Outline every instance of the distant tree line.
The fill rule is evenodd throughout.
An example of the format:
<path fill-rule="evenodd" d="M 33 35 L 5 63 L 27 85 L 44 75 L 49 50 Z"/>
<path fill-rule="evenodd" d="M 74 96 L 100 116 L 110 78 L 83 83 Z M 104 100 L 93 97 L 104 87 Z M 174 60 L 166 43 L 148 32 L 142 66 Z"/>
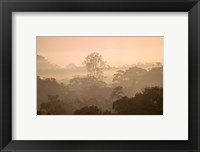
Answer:
<path fill-rule="evenodd" d="M 55 78 L 41 78 L 39 75 L 37 78 L 37 82 L 38 114 L 51 115 L 69 115 L 73 114 L 78 115 L 159 115 L 163 114 L 163 90 L 162 88 L 163 84 L 162 80 L 163 74 L 163 68 L 161 67 L 154 68 L 148 71 L 144 69 L 136 67 L 131 67 L 125 70 L 118 70 L 113 76 L 113 80 L 112 84 L 108 84 L 102 80 L 104 77 L 103 72 L 105 65 L 106 67 L 106 63 L 102 58 L 100 54 L 94 52 L 87 56 L 83 63 L 86 67 L 88 72 L 86 76 L 75 76 L 70 80 L 68 84 L 58 83 Z"/>

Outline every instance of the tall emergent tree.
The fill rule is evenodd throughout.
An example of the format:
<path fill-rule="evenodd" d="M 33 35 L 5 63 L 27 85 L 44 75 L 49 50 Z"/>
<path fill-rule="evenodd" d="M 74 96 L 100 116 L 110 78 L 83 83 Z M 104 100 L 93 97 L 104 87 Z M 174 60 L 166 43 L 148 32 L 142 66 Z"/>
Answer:
<path fill-rule="evenodd" d="M 88 75 L 96 78 L 102 80 L 103 78 L 103 71 L 106 65 L 105 60 L 104 62 L 102 57 L 99 53 L 95 52 L 92 52 L 94 53 L 89 54 L 85 59 L 83 63 L 85 65 L 88 72 Z"/>

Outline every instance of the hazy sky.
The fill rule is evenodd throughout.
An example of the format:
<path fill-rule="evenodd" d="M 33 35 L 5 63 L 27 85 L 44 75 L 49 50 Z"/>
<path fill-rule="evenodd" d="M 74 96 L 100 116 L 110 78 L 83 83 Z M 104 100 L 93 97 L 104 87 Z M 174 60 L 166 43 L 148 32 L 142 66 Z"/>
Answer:
<path fill-rule="evenodd" d="M 56 64 L 62 67 L 64 67 L 69 64 L 75 64 L 81 66 L 86 56 L 93 52 L 97 52 L 101 54 L 103 58 L 109 65 L 114 66 L 118 66 L 127 64 L 129 65 L 134 64 L 140 62 L 144 63 L 147 62 L 163 62 L 163 53 L 164 37 L 37 37 L 37 54 L 43 56 L 48 59 L 51 63 Z"/>

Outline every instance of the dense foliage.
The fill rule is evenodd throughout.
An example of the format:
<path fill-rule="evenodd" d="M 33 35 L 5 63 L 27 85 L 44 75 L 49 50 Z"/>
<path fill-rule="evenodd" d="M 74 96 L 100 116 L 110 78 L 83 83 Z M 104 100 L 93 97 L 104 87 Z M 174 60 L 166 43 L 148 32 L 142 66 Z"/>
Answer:
<path fill-rule="evenodd" d="M 67 114 L 84 115 L 108 115 L 112 114 L 127 115 L 158 115 L 163 114 L 163 67 L 161 66 L 150 69 L 149 70 L 134 66 L 127 68 L 122 68 L 121 70 L 117 70 L 112 77 L 112 83 L 107 83 L 104 81 L 103 70 L 105 63 L 100 55 L 96 53 L 92 53 L 86 57 L 84 63 L 88 71 L 87 75 L 75 75 L 66 83 L 62 83 L 54 78 L 46 78 L 39 76 L 37 78 L 37 100 L 38 114 L 53 115 L 63 115 Z"/>

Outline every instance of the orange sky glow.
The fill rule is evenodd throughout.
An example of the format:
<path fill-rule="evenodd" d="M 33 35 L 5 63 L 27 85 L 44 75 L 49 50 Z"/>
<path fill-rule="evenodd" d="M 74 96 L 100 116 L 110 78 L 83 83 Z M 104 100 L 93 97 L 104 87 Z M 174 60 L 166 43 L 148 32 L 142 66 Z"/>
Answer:
<path fill-rule="evenodd" d="M 103 58 L 103 60 L 107 62 L 110 66 L 116 66 L 137 64 L 139 62 L 145 63 L 148 62 L 159 62 L 163 63 L 163 57 L 164 37 L 50 37 L 40 36 L 36 38 L 37 44 L 37 54 L 43 56 L 48 59 L 51 63 L 56 64 L 62 67 L 64 67 L 69 64 L 74 64 L 78 66 L 82 66 L 82 64 L 86 56 L 93 52 L 97 52 L 101 54 Z"/>

